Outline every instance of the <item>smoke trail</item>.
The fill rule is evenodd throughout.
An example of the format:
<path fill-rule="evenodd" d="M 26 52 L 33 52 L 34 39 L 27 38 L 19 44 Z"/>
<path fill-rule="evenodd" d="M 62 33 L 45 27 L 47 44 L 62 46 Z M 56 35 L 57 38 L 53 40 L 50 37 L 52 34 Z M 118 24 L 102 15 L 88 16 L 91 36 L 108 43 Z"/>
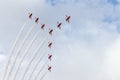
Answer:
<path fill-rule="evenodd" d="M 47 70 L 42 76 L 40 79 L 41 80 L 44 78 L 47 73 Z"/>
<path fill-rule="evenodd" d="M 48 59 L 39 71 L 36 76 L 34 80 L 38 80 L 37 79 L 41 72 L 44 68 L 48 62 Z"/>
<path fill-rule="evenodd" d="M 27 54 L 29 50 L 32 46 L 34 42 L 37 38 L 40 32 L 39 30 L 35 35 L 33 39 L 31 41 L 26 49 L 20 62 L 19 63 L 18 67 L 15 73 L 13 80 L 15 80 L 18 72 L 23 61 Z"/>
<path fill-rule="evenodd" d="M 34 54 L 27 67 L 24 73 L 23 74 L 22 78 L 20 79 L 23 80 L 25 76 L 25 75 L 27 72 L 32 62 L 37 55 L 39 51 L 44 44 L 48 37 L 47 35 L 46 37 L 41 43 L 38 47 Z"/>
<path fill-rule="evenodd" d="M 9 57 L 5 70 L 4 77 L 3 75 L 3 80 L 5 80 L 5 79 L 7 72 L 9 64 L 11 60 L 11 58 L 13 54 L 12 54 L 14 50 L 19 39 L 22 33 L 25 28 L 26 25 L 28 21 L 25 21 L 24 25 L 23 26 L 20 30 L 17 36 L 11 49 L 9 55 L 10 53 Z"/>
<path fill-rule="evenodd" d="M 7 80 L 9 80 L 9 78 L 13 70 L 15 64 L 20 52 L 24 45 L 28 37 L 32 31 L 34 27 L 35 26 L 32 26 L 26 35 L 22 42 L 20 46 L 17 50 L 15 58 L 13 62 L 13 64 L 10 71 L 9 71 L 8 75 Z"/>
<path fill-rule="evenodd" d="M 46 50 L 41 57 L 41 59 L 40 57 L 36 64 L 33 70 L 30 75 L 29 79 L 27 80 L 30 80 L 32 77 L 34 73 L 38 66 L 39 66 L 40 62 L 46 53 Z M 44 64 L 43 68 L 45 65 L 48 61 Z"/>

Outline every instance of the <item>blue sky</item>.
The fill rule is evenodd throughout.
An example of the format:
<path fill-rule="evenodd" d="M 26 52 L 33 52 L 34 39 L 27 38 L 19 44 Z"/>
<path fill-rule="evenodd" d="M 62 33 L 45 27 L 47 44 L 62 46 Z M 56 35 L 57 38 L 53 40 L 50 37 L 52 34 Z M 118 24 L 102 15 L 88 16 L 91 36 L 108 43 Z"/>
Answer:
<path fill-rule="evenodd" d="M 40 16 L 40 23 L 45 23 L 46 25 L 51 27 L 55 29 L 55 31 L 52 40 L 54 41 L 54 45 L 52 51 L 54 55 L 53 60 L 51 64 L 53 65 L 53 70 L 52 72 L 47 74 L 45 78 L 45 80 L 53 79 L 60 80 L 71 80 L 75 79 L 80 80 L 120 80 L 119 74 L 120 72 L 119 65 L 120 67 L 119 61 L 120 61 L 119 57 L 120 49 L 119 51 L 120 43 L 120 10 L 120 0 L 30 0 L 22 0 L 18 1 L 14 0 L 10 1 L 5 0 L 1 0 L 0 3 L 0 11 L 1 9 L 0 18 L 0 39 L 0 61 L 1 67 L 0 71 L 1 77 L 4 70 L 5 65 L 8 59 L 9 51 L 23 23 L 26 21 L 28 12 L 32 12 L 35 16 Z M 58 21 L 62 21 L 63 23 L 62 30 L 60 31 L 56 29 L 56 22 Z M 71 15 L 71 17 L 70 24 L 66 24 L 65 21 L 65 15 Z M 23 69 L 24 70 L 29 59 L 27 58 L 26 58 L 21 68 L 21 73 Z M 38 31 L 39 25 L 36 25 L 34 32 Z M 32 25 L 34 21 L 29 21 L 30 25 Z M 35 48 L 39 42 L 39 40 L 35 46 L 34 44 Z M 31 50 L 32 53 L 35 50 Z M 41 39 L 44 35 L 40 38 Z"/>
<path fill-rule="evenodd" d="M 108 0 L 108 2 L 114 5 L 117 5 L 118 3 L 118 1 L 116 0 Z"/>

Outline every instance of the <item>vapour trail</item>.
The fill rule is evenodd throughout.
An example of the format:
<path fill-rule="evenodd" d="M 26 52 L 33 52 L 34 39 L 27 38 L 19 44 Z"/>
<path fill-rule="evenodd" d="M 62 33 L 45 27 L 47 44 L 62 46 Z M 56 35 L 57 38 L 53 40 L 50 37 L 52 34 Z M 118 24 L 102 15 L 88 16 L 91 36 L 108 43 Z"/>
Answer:
<path fill-rule="evenodd" d="M 24 21 L 26 22 L 24 23 L 22 28 L 20 30 L 14 42 L 9 54 L 9 58 L 7 63 L 6 66 L 3 78 L 3 80 L 5 80 L 5 79 L 7 72 L 9 64 L 11 60 L 11 58 L 13 54 L 14 48 L 15 50 L 16 44 L 17 44 L 20 37 L 24 30 L 26 26 L 28 21 Z"/>
<path fill-rule="evenodd" d="M 8 74 L 7 80 L 9 80 L 9 78 L 13 70 L 15 64 L 20 52 L 24 45 L 28 37 L 32 31 L 34 27 L 33 25 L 29 30 L 22 42 L 20 46 L 17 50 L 15 58 L 13 62 L 13 65 L 12 65 L 10 70 Z"/>
<path fill-rule="evenodd" d="M 33 75 L 40 63 L 42 59 L 46 53 L 46 50 L 41 57 L 40 57 L 35 66 L 33 70 L 30 75 L 29 79 L 27 80 L 31 80 L 31 79 Z"/>
<path fill-rule="evenodd" d="M 48 71 L 46 71 L 42 76 L 40 79 L 41 80 L 44 78 Z"/>
<path fill-rule="evenodd" d="M 41 72 L 44 68 L 48 62 L 48 59 L 39 71 L 36 76 L 34 80 L 38 80 L 37 79 L 39 76 Z"/>
<path fill-rule="evenodd" d="M 18 72 L 22 63 L 28 52 L 32 46 L 34 42 L 37 38 L 39 35 L 40 31 L 38 31 L 35 35 L 33 39 L 31 41 L 28 46 L 25 50 L 25 53 L 24 51 L 23 56 L 21 60 L 18 65 L 18 69 L 17 67 L 15 74 L 13 78 L 13 80 L 15 80 Z"/>
<path fill-rule="evenodd" d="M 24 80 L 25 75 L 27 72 L 31 64 L 37 55 L 39 51 L 44 44 L 48 37 L 47 35 L 45 39 L 44 37 L 44 39 L 41 43 L 36 50 L 34 54 L 27 67 L 24 73 L 23 74 L 22 78 L 20 79 L 23 80 Z"/>

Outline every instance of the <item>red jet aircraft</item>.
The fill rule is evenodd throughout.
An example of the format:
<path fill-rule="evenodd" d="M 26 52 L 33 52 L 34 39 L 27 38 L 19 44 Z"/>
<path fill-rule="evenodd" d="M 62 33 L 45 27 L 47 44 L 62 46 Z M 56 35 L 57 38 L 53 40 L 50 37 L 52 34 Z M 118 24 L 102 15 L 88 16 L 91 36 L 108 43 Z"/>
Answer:
<path fill-rule="evenodd" d="M 66 22 L 68 22 L 69 24 L 71 16 L 67 16 L 66 14 Z"/>
<path fill-rule="evenodd" d="M 38 23 L 39 17 L 37 19 L 35 16 L 35 22 Z"/>
<path fill-rule="evenodd" d="M 49 29 L 49 34 L 52 35 L 53 29 Z"/>
<path fill-rule="evenodd" d="M 41 24 L 41 29 L 43 29 L 44 31 L 45 24 Z"/>
<path fill-rule="evenodd" d="M 51 68 L 53 67 L 48 65 L 48 69 L 50 73 L 51 72 Z"/>
<path fill-rule="evenodd" d="M 61 29 L 61 27 L 62 23 L 61 22 L 57 22 L 57 28 Z"/>
<path fill-rule="evenodd" d="M 52 55 L 50 54 L 48 54 L 48 58 L 51 62 Z"/>
<path fill-rule="evenodd" d="M 48 42 L 48 47 L 51 48 L 52 44 L 52 42 Z"/>

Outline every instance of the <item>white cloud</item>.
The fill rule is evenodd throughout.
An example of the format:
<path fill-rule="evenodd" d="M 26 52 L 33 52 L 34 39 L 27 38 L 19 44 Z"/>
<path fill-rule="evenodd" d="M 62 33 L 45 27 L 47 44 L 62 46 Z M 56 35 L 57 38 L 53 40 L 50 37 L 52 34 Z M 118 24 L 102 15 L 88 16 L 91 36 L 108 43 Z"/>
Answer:
<path fill-rule="evenodd" d="M 120 64 L 119 65 L 120 58 L 119 60 L 120 53 L 119 55 L 120 51 L 119 49 L 120 45 L 120 36 L 118 39 L 114 41 L 111 45 L 109 45 L 105 53 L 104 59 L 105 61 L 105 70 L 108 76 L 111 76 L 109 77 L 113 80 L 119 80 L 120 78 L 119 76 L 120 72 L 120 68 L 119 70 Z"/>

